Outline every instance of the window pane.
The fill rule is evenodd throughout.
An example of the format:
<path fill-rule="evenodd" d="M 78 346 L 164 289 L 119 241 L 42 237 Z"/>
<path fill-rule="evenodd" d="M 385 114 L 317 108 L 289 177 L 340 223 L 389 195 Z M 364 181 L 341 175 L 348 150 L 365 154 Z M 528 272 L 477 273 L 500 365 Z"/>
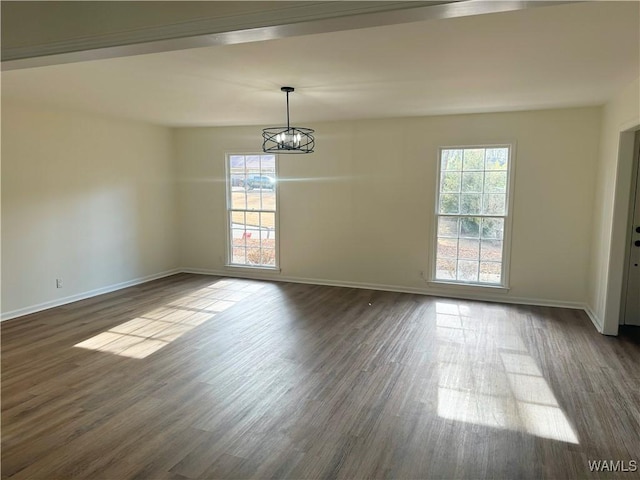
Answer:
<path fill-rule="evenodd" d="M 259 210 L 261 207 L 261 199 L 260 192 L 247 187 L 246 196 L 247 201 L 246 208 L 249 210 Z"/>
<path fill-rule="evenodd" d="M 231 175 L 231 185 L 234 191 L 242 189 L 244 189 L 245 180 L 245 176 L 244 173 L 237 174 L 233 173 Z"/>
<path fill-rule="evenodd" d="M 261 173 L 267 175 L 274 176 L 275 172 L 275 155 L 261 155 Z"/>
<path fill-rule="evenodd" d="M 245 213 L 243 212 L 237 212 L 233 211 L 235 212 L 231 212 L 231 217 L 232 223 L 231 225 L 232 229 L 236 228 L 244 230 L 245 226 Z"/>
<path fill-rule="evenodd" d="M 265 248 L 263 248 L 262 251 L 261 264 L 264 265 L 271 266 L 275 266 L 275 249 Z"/>
<path fill-rule="evenodd" d="M 456 260 L 452 259 L 438 259 L 436 265 L 436 279 L 443 280 L 455 280 L 456 274 Z"/>
<path fill-rule="evenodd" d="M 442 150 L 441 170 L 444 171 L 457 170 L 457 171 L 461 170 L 462 164 L 462 149 L 456 149 L 454 150 L 450 149 Z"/>
<path fill-rule="evenodd" d="M 482 239 L 503 239 L 504 219 L 500 218 L 482 218 Z"/>
<path fill-rule="evenodd" d="M 459 239 L 458 257 L 459 259 L 476 260 L 476 262 L 479 258 L 480 250 L 480 245 L 478 239 Z"/>
<path fill-rule="evenodd" d="M 244 247 L 246 244 L 246 231 L 244 227 L 236 224 L 237 228 L 232 228 L 231 232 L 232 238 L 232 242 L 234 247 Z"/>
<path fill-rule="evenodd" d="M 232 223 L 231 226 L 231 236 L 232 250 L 231 259 L 232 263 L 237 263 L 244 264 L 246 258 L 245 254 L 246 250 L 247 234 L 244 221 L 244 212 L 231 212 Z"/>
<path fill-rule="evenodd" d="M 231 184 L 232 189 L 234 190 L 243 188 L 246 174 L 245 155 L 231 155 L 229 158 L 229 169 Z"/>
<path fill-rule="evenodd" d="M 502 259 L 502 252 L 503 242 L 500 240 L 484 240 L 484 238 L 481 242 L 481 250 L 480 259 L 484 261 L 495 261 L 500 262 Z"/>
<path fill-rule="evenodd" d="M 234 245 L 233 249 L 232 258 L 232 263 L 237 264 L 246 264 L 246 254 L 245 256 L 246 250 L 242 247 L 235 247 Z"/>
<path fill-rule="evenodd" d="M 459 260 L 457 268 L 457 280 L 465 282 L 478 282 L 478 267 L 479 265 L 477 261 Z"/>
<path fill-rule="evenodd" d="M 260 192 L 262 204 L 261 209 L 264 210 L 276 211 L 276 204 L 275 183 L 274 187 L 270 189 L 262 189 Z"/>
<path fill-rule="evenodd" d="M 231 231 L 234 245 L 250 245 L 252 241 L 260 243 L 260 233 L 256 225 L 251 223 L 251 220 L 242 221 L 242 217 L 258 216 L 257 213 L 234 212 L 233 214 L 235 218 L 233 222 Z"/>
<path fill-rule="evenodd" d="M 252 246 L 247 248 L 246 255 L 247 260 L 247 264 L 256 265 L 260 265 L 261 259 L 261 253 L 259 247 Z M 251 240 L 251 245 L 255 245 L 259 244 L 259 241 Z"/>
<path fill-rule="evenodd" d="M 246 209 L 246 193 L 242 187 L 232 187 L 231 208 L 234 209 Z"/>
<path fill-rule="evenodd" d="M 246 167 L 247 171 L 251 173 L 260 173 L 260 155 L 246 155 L 245 157 Z"/>
<path fill-rule="evenodd" d="M 484 149 L 465 149 L 463 152 L 463 171 L 478 170 L 484 170 Z"/>
<path fill-rule="evenodd" d="M 485 194 L 483 202 L 483 213 L 489 215 L 504 215 L 505 211 L 506 195 L 502 194 Z"/>
<path fill-rule="evenodd" d="M 275 227 L 275 214 L 263 212 L 261 216 L 260 232 L 261 244 L 263 248 L 270 248 L 275 249 L 276 234 Z"/>
<path fill-rule="evenodd" d="M 244 212 L 232 212 L 232 227 L 234 223 L 235 224 L 239 224 L 244 226 L 245 222 L 245 216 Z"/>
<path fill-rule="evenodd" d="M 459 219 L 456 217 L 439 217 L 438 222 L 438 237 L 457 237 L 459 232 L 458 227 Z"/>
<path fill-rule="evenodd" d="M 438 238 L 437 257 L 438 259 L 445 258 L 456 258 L 458 253 L 457 254 L 458 246 L 458 239 Z"/>
<path fill-rule="evenodd" d="M 507 170 L 508 162 L 508 148 L 496 148 L 492 149 L 486 149 L 486 162 L 485 166 L 486 170 Z"/>
<path fill-rule="evenodd" d="M 257 212 L 246 212 L 246 222 L 247 228 L 249 228 L 253 227 L 252 230 L 256 230 L 257 232 L 259 225 L 260 227 L 260 213 L 256 211 Z"/>
<path fill-rule="evenodd" d="M 244 155 L 231 155 L 229 158 L 231 171 L 239 171 L 240 173 L 244 172 L 245 166 L 245 159 Z"/>
<path fill-rule="evenodd" d="M 460 195 L 456 194 L 440 194 L 440 213 L 447 214 L 455 214 L 459 213 L 459 199 Z"/>
<path fill-rule="evenodd" d="M 441 187 L 440 192 L 451 192 L 456 193 L 460 192 L 460 188 L 461 176 L 460 172 L 442 172 Z"/>
<path fill-rule="evenodd" d="M 269 229 L 273 230 L 275 227 L 275 213 L 269 212 L 262 212 L 261 215 L 261 220 L 260 227 L 263 229 Z M 270 236 L 271 238 L 275 238 L 275 234 L 271 234 Z"/>
<path fill-rule="evenodd" d="M 464 172 L 462 175 L 462 192 L 467 193 L 483 193 L 483 172 Z"/>
<path fill-rule="evenodd" d="M 497 284 L 501 283 L 501 274 L 502 264 L 498 262 L 480 262 L 480 273 L 479 278 L 480 282 Z"/>
<path fill-rule="evenodd" d="M 481 194 L 462 194 L 460 197 L 460 214 L 481 214 Z"/>
<path fill-rule="evenodd" d="M 460 219 L 460 237 L 467 238 L 479 238 L 481 218 L 477 217 L 464 217 Z"/>
<path fill-rule="evenodd" d="M 501 193 L 505 194 L 507 191 L 507 172 L 505 171 L 503 172 L 487 172 L 485 176 L 484 193 Z"/>

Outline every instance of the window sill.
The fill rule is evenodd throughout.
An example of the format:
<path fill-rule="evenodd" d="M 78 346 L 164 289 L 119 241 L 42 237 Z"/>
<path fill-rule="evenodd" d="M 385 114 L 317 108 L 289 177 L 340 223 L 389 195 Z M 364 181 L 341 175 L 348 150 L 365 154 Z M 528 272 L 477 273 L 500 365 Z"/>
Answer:
<path fill-rule="evenodd" d="M 281 271 L 280 267 L 257 266 L 242 265 L 232 264 L 226 264 L 224 268 L 236 270 L 256 271 L 260 271 L 280 273 Z"/>
<path fill-rule="evenodd" d="M 497 293 L 505 293 L 509 292 L 510 288 L 506 286 L 499 285 L 483 284 L 474 284 L 468 283 L 452 282 L 432 280 L 427 282 L 429 286 L 437 288 L 446 288 L 453 287 L 462 291 L 467 291 L 471 292 L 476 291 L 485 291 L 490 290 Z"/>

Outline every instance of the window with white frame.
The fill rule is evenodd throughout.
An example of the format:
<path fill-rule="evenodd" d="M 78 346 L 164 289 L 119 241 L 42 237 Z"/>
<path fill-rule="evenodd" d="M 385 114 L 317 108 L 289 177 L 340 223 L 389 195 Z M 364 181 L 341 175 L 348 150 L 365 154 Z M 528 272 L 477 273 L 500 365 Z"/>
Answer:
<path fill-rule="evenodd" d="M 228 264 L 234 266 L 277 268 L 278 260 L 277 183 L 277 162 L 274 154 L 229 154 L 227 158 L 227 173 L 226 184 L 227 188 L 228 232 Z"/>
<path fill-rule="evenodd" d="M 507 145 L 496 146 L 440 148 L 436 213 L 436 243 L 434 269 L 432 275 L 433 281 L 492 286 L 506 286 L 508 268 L 509 212 L 511 164 L 511 147 Z"/>

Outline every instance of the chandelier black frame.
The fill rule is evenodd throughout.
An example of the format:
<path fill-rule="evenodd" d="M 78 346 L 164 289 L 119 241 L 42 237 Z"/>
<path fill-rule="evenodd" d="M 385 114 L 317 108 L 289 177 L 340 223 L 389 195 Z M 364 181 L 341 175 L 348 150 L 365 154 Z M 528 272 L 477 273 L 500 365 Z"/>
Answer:
<path fill-rule="evenodd" d="M 287 126 L 271 127 L 263 129 L 263 152 L 268 153 L 297 154 L 301 154 L 312 153 L 315 146 L 315 140 L 313 136 L 314 130 L 309 128 L 290 126 L 289 103 L 289 93 L 294 92 L 295 88 L 285 86 L 280 89 L 286 93 L 287 113 Z"/>

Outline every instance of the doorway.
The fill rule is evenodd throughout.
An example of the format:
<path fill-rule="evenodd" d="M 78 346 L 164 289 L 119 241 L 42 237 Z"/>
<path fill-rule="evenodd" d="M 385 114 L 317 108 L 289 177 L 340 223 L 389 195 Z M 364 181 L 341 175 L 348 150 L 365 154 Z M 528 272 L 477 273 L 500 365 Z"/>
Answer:
<path fill-rule="evenodd" d="M 635 133 L 633 169 L 633 174 L 630 211 L 630 227 L 628 230 L 627 256 L 625 286 L 625 290 L 623 290 L 623 323 L 626 325 L 633 325 L 640 326 L 640 130 Z"/>

